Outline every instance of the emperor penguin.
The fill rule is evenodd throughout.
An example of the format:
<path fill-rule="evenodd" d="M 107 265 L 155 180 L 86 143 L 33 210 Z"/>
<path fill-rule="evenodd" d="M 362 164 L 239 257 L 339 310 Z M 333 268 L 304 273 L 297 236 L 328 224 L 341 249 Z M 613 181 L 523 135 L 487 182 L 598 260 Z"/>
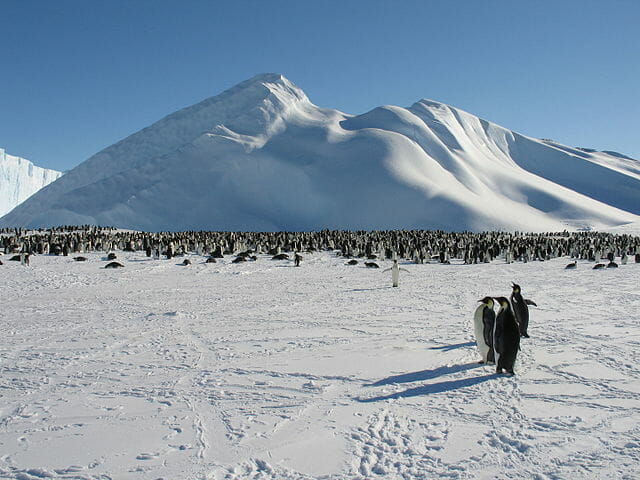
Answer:
<path fill-rule="evenodd" d="M 501 373 L 504 369 L 507 373 L 514 374 L 514 366 L 519 348 L 520 344 L 520 333 L 517 321 L 508 299 L 504 297 L 494 298 L 500 306 L 495 321 L 494 336 L 493 340 L 494 344 L 496 368 L 496 373 Z"/>
<path fill-rule="evenodd" d="M 493 344 L 493 334 L 495 323 L 494 300 L 490 297 L 485 297 L 480 300 L 481 304 L 476 310 L 474 316 L 474 331 L 477 347 L 482 359 L 479 363 L 484 363 L 486 364 L 495 363 L 495 358 Z"/>
<path fill-rule="evenodd" d="M 399 273 L 401 270 L 406 272 L 409 273 L 408 270 L 399 267 L 398 262 L 397 264 L 397 259 L 395 259 L 394 258 L 392 267 L 383 271 L 383 273 L 390 271 L 392 272 L 392 283 L 393 287 L 398 287 L 399 283 Z"/>
<path fill-rule="evenodd" d="M 521 294 L 521 289 L 519 285 L 512 283 L 512 293 L 510 299 L 515 317 L 519 327 L 520 331 L 522 337 L 529 338 L 528 332 L 529 316 L 529 310 L 528 305 L 538 306 L 533 301 L 524 299 Z"/>

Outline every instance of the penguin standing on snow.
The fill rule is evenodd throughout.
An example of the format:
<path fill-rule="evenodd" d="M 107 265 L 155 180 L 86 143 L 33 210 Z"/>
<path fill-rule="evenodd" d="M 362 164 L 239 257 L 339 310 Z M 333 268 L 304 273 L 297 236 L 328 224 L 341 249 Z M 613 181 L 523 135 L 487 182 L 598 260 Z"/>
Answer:
<path fill-rule="evenodd" d="M 514 374 L 514 366 L 519 348 L 520 344 L 520 333 L 516 319 L 511 307 L 508 299 L 504 297 L 494 298 L 500 306 L 495 322 L 494 335 L 494 344 L 496 368 L 496 373 L 501 373 L 504 369 L 507 373 Z"/>
<path fill-rule="evenodd" d="M 394 258 L 392 267 L 383 271 L 383 273 L 390 271 L 392 272 L 392 283 L 393 287 L 398 287 L 399 283 L 399 273 L 401 270 L 406 272 L 409 273 L 408 270 L 399 267 L 399 266 L 396 259 L 395 260 Z"/>
<path fill-rule="evenodd" d="M 522 337 L 529 338 L 528 332 L 529 316 L 529 312 L 528 305 L 538 306 L 533 301 L 524 299 L 521 294 L 521 289 L 519 285 L 512 283 L 512 293 L 510 298 L 514 314 L 519 327 L 520 331 Z"/>
<path fill-rule="evenodd" d="M 481 304 L 476 310 L 474 316 L 474 331 L 477 347 L 482 359 L 479 363 L 495 363 L 495 359 L 493 341 L 493 336 L 495 323 L 494 300 L 490 297 L 485 297 L 480 300 Z"/>

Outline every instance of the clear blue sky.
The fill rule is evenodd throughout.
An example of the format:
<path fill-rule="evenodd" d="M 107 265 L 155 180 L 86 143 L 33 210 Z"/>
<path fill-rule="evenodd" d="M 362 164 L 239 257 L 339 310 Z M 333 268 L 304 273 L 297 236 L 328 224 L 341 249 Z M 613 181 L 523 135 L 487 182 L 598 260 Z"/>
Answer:
<path fill-rule="evenodd" d="M 181 108 L 216 94 L 260 72 L 279 72 L 294 82 L 319 106 L 360 114 L 383 103 L 407 106 L 424 97 L 448 103 L 523 134 L 553 139 L 569 145 L 616 150 L 640 159 L 640 0 L 433 1 L 263 0 L 194 1 L 130 0 L 0 0 L 0 147 L 48 168 L 70 169 L 103 148 Z"/>

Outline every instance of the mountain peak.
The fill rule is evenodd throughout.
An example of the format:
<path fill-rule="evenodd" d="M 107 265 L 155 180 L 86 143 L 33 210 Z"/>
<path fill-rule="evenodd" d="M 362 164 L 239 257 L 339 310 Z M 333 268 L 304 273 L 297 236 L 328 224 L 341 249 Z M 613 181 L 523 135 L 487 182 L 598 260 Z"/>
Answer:
<path fill-rule="evenodd" d="M 291 83 L 284 75 L 278 73 L 270 72 L 265 73 L 261 73 L 254 76 L 248 79 L 240 84 L 247 83 Z"/>
<path fill-rule="evenodd" d="M 291 81 L 281 74 L 275 73 L 262 73 L 248 79 L 228 89 L 220 94 L 203 101 L 205 102 L 216 101 L 223 99 L 240 95 L 247 98 L 252 98 L 258 101 L 262 99 L 264 95 L 276 94 L 283 101 L 287 96 L 291 100 L 295 101 L 304 100 L 308 101 L 305 93 Z"/>

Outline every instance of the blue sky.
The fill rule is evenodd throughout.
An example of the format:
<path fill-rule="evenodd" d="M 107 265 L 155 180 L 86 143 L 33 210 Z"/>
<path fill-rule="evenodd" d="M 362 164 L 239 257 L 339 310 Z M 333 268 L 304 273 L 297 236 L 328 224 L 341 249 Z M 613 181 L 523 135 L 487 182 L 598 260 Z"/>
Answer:
<path fill-rule="evenodd" d="M 93 154 L 174 111 L 214 95 L 260 72 L 279 72 L 294 82 L 319 106 L 360 114 L 383 103 L 408 106 L 422 97 L 442 101 L 526 135 L 553 139 L 569 145 L 619 151 L 640 159 L 640 0 L 437 1 L 419 0 L 324 1 L 246 0 L 224 1 L 100 0 L 1 0 L 0 5 L 0 147 L 48 168 L 71 169 Z"/>

